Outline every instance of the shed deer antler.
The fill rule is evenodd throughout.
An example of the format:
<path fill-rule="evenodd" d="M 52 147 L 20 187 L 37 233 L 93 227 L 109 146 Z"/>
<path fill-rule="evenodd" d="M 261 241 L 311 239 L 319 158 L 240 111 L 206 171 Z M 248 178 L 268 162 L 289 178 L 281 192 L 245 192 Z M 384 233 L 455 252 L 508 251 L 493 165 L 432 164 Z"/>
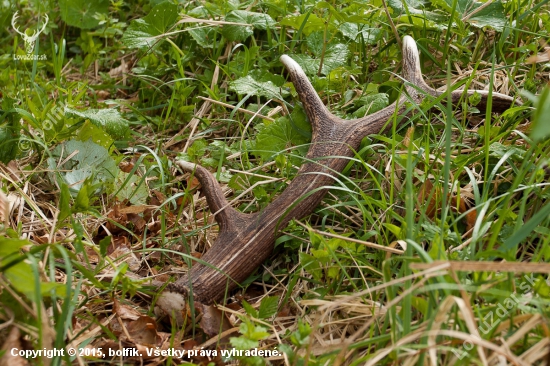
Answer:
<path fill-rule="evenodd" d="M 20 31 L 15 25 L 16 21 L 19 17 L 18 12 L 15 12 L 12 18 L 11 24 L 13 28 L 17 33 L 21 35 L 25 43 L 25 47 L 27 54 L 31 54 L 34 49 L 36 40 L 38 37 L 44 30 L 47 25 L 49 18 L 47 14 L 44 14 L 44 20 L 41 30 L 34 30 L 32 35 L 30 36 L 25 33 Z"/>
<path fill-rule="evenodd" d="M 403 95 L 391 105 L 371 115 L 355 120 L 345 120 L 332 115 L 324 105 L 299 65 L 288 56 L 282 55 L 281 61 L 287 69 L 312 126 L 312 139 L 305 163 L 285 191 L 262 211 L 251 214 L 244 214 L 231 207 L 225 198 L 219 185 L 210 172 L 201 166 L 178 160 L 178 165 L 185 171 L 193 172 L 200 182 L 209 206 L 219 225 L 219 235 L 213 246 L 201 259 L 211 266 L 195 263 L 187 274 L 167 286 L 159 298 L 157 305 L 166 314 L 174 314 L 178 322 L 182 323 L 187 297 L 193 295 L 194 301 L 209 305 L 222 299 L 225 293 L 247 278 L 271 253 L 279 230 L 285 227 L 291 219 L 298 219 L 310 214 L 321 201 L 337 174 L 343 170 L 365 136 L 382 131 L 394 113 L 402 114 L 406 111 L 405 101 L 420 103 L 426 95 L 437 97 L 446 92 L 436 91 L 427 85 L 421 75 L 419 56 L 415 41 L 407 35 L 403 40 L 403 70 L 407 95 Z M 485 106 L 489 95 L 488 91 L 457 90 L 450 93 L 453 102 L 457 104 L 465 95 L 471 95 L 476 92 L 481 95 L 480 108 Z M 511 97 L 493 92 L 493 110 L 500 111 L 507 109 L 515 101 Z"/>

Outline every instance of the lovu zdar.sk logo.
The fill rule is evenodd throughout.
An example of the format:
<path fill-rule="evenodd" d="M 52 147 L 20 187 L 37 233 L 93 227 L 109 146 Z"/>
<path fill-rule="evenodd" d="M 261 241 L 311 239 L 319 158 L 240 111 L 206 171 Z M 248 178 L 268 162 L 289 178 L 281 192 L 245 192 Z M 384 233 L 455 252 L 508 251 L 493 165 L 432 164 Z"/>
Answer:
<path fill-rule="evenodd" d="M 19 59 L 34 59 L 32 54 L 35 47 L 36 41 L 39 36 L 44 30 L 49 20 L 48 14 L 44 14 L 44 19 L 42 27 L 40 30 L 34 30 L 31 35 L 28 35 L 26 31 L 20 31 L 16 25 L 16 21 L 19 17 L 18 12 L 15 12 L 12 18 L 11 24 L 14 30 L 23 38 L 25 45 L 25 50 L 27 54 L 26 57 L 16 57 Z"/>

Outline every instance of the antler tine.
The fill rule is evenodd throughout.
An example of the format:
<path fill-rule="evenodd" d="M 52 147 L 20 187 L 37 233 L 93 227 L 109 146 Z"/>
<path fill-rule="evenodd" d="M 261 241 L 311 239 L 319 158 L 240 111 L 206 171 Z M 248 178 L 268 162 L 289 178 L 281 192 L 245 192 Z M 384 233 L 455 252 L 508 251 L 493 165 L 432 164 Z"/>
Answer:
<path fill-rule="evenodd" d="M 397 101 L 377 112 L 351 122 L 356 129 L 355 133 L 363 136 L 374 133 L 380 132 L 391 116 L 397 110 L 398 116 L 406 110 L 405 101 L 413 101 L 418 104 L 428 95 L 434 97 L 438 97 L 447 93 L 447 90 L 439 91 L 432 88 L 427 84 L 422 76 L 419 53 L 416 43 L 413 38 L 406 35 L 403 39 L 403 75 L 406 82 L 405 86 L 408 96 L 402 95 Z M 465 96 L 470 96 L 476 93 L 482 98 L 478 105 L 481 109 L 485 108 L 489 99 L 489 91 L 483 90 L 471 90 L 459 89 L 451 92 L 451 100 L 453 104 L 459 103 Z M 496 92 L 492 92 L 493 112 L 501 112 L 509 108 L 512 104 L 522 105 L 521 101 L 516 100 L 509 96 Z"/>
<path fill-rule="evenodd" d="M 336 123 L 343 121 L 331 113 L 323 103 L 321 99 L 315 90 L 299 64 L 287 55 L 281 55 L 280 60 L 287 70 L 294 85 L 299 97 L 302 102 L 307 115 L 312 125 L 313 133 L 316 133 L 321 121 L 329 119 L 336 119 Z"/>
<path fill-rule="evenodd" d="M 20 31 L 19 31 L 18 27 L 16 27 L 15 23 L 18 18 L 19 18 L 18 11 L 16 11 L 13 16 L 12 19 L 11 23 L 14 30 L 19 34 L 23 36 L 26 36 L 26 34 L 25 34 Z"/>
<path fill-rule="evenodd" d="M 44 23 L 41 30 L 40 29 L 39 33 L 42 33 L 46 27 L 49 21 L 49 16 L 46 14 L 44 14 L 44 17 L 45 19 L 43 23 Z"/>
<path fill-rule="evenodd" d="M 245 219 L 247 215 L 240 212 L 233 208 L 227 200 L 224 195 L 221 187 L 212 174 L 206 169 L 199 165 L 184 161 L 178 159 L 177 164 L 185 171 L 192 172 L 201 184 L 201 189 L 204 193 L 209 207 L 215 217 L 216 222 L 220 225 L 220 230 L 221 232 L 237 230 L 238 220 Z"/>
<path fill-rule="evenodd" d="M 403 45 L 403 71 L 405 80 L 412 84 L 406 84 L 408 94 L 417 96 L 417 102 L 421 100 L 423 96 L 415 87 L 420 88 L 426 94 L 437 97 L 447 93 L 447 90 L 441 91 L 436 90 L 427 85 L 422 76 L 418 51 L 416 44 L 413 38 L 405 35 Z M 491 98 L 493 102 L 493 111 L 497 112 L 501 112 L 507 109 L 514 104 L 522 105 L 521 101 L 516 101 L 510 96 L 495 92 L 490 93 L 486 90 L 464 89 L 460 89 L 450 92 L 453 105 L 459 102 L 466 96 L 470 96 L 476 93 L 480 95 L 481 99 L 479 105 L 482 109 L 486 106 L 489 99 L 489 94 L 492 94 Z"/>

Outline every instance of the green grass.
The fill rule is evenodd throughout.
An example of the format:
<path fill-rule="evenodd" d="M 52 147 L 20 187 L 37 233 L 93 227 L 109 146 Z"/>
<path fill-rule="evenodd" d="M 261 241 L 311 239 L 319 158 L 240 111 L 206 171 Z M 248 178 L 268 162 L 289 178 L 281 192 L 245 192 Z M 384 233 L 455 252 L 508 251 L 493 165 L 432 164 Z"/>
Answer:
<path fill-rule="evenodd" d="M 550 258 L 550 206 L 548 202 L 549 108 L 547 39 L 550 28 L 549 1 L 493 2 L 488 12 L 476 11 L 464 1 L 387 1 L 389 20 L 381 2 L 293 2 L 269 0 L 254 2 L 178 2 L 175 1 L 90 2 L 85 21 L 71 12 L 71 2 L 3 2 L 0 7 L 0 320 L 1 355 L 14 362 L 10 349 L 84 349 L 80 355 L 30 359 L 31 364 L 97 363 L 97 352 L 132 347 L 217 350 L 216 357 L 122 359 L 108 356 L 98 361 L 122 364 L 162 362 L 166 364 L 222 362 L 220 350 L 278 349 L 283 355 L 271 358 L 237 355 L 233 360 L 242 364 L 346 365 L 491 365 L 501 358 L 512 364 L 539 365 L 548 364 L 549 273 L 529 273 L 529 263 L 547 263 Z M 206 166 L 222 185 L 234 207 L 248 213 L 267 207 L 286 187 L 304 161 L 311 133 L 294 89 L 278 59 L 284 53 L 298 60 L 328 108 L 343 119 L 373 112 L 396 100 L 402 88 L 400 39 L 396 39 L 392 23 L 400 36 L 413 35 L 419 46 L 424 77 L 432 87 L 456 86 L 504 93 L 524 102 L 499 115 L 492 104 L 479 111 L 473 98 L 453 107 L 446 96 L 411 106 L 408 120 L 396 115 L 388 132 L 366 137 L 319 207 L 309 216 L 282 229 L 272 256 L 216 309 L 190 308 L 184 328 L 156 315 L 153 308 L 165 283 L 188 269 L 213 243 L 219 231 L 194 178 L 177 170 L 174 160 L 183 159 Z M 36 29 L 44 12 L 51 18 L 33 51 L 47 60 L 15 61 L 13 55 L 26 56 L 23 39 L 11 28 L 11 16 L 18 9 L 20 29 Z M 463 263 L 491 261 L 500 264 L 500 271 L 439 269 L 412 269 L 410 265 L 441 260 Z M 105 159 L 86 170 L 81 165 L 93 156 Z M 79 146 L 87 152 L 81 156 L 69 146 Z M 381 250 L 369 242 L 394 251 Z"/>

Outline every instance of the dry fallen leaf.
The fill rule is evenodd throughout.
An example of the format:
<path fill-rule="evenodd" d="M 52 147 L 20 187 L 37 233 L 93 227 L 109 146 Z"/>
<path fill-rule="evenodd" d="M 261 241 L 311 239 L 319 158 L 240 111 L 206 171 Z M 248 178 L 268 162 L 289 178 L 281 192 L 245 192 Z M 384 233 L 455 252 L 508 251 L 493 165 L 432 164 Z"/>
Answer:
<path fill-rule="evenodd" d="M 24 358 L 18 355 L 14 356 L 11 354 L 10 350 L 15 348 L 18 349 L 24 349 L 21 342 L 21 334 L 19 328 L 13 326 L 9 333 L 2 346 L 2 351 L 5 351 L 4 355 L 0 359 L 0 366 L 26 366 L 30 363 Z"/>
<path fill-rule="evenodd" d="M 9 202 L 7 196 L 0 189 L 0 223 L 4 224 L 6 226 L 10 225 L 9 224 Z"/>
<path fill-rule="evenodd" d="M 214 337 L 223 332 L 230 329 L 232 327 L 224 312 L 215 306 L 209 306 L 201 304 L 202 316 L 200 322 L 201 329 L 210 337 Z"/>
<path fill-rule="evenodd" d="M 154 319 L 150 317 L 145 315 L 141 315 L 138 319 L 131 322 L 127 325 L 127 330 L 131 340 L 137 344 L 143 345 L 156 346 L 161 339 L 157 332 L 157 327 L 156 323 Z"/>

